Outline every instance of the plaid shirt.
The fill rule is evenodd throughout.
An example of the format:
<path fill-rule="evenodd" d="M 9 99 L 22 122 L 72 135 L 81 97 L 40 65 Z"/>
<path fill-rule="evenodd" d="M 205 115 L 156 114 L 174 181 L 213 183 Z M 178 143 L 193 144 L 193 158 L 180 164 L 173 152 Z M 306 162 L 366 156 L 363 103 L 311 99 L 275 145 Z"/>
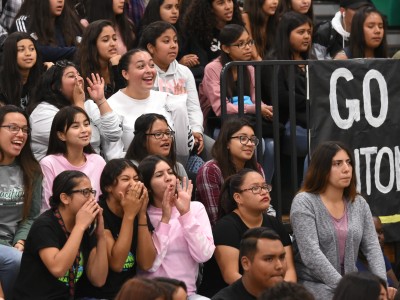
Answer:
<path fill-rule="evenodd" d="M 0 45 L 2 45 L 7 36 L 10 29 L 19 10 L 23 2 L 23 0 L 7 0 L 4 5 L 4 8 L 3 6 L 3 2 L 5 1 L 0 1 L 0 9 L 1 13 L 0 18 Z"/>

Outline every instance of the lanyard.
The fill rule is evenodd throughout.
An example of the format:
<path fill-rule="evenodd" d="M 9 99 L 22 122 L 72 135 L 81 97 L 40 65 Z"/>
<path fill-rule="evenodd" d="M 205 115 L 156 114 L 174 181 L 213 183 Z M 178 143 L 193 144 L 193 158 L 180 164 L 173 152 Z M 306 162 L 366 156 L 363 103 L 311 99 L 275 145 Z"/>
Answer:
<path fill-rule="evenodd" d="M 74 261 L 73 265 L 70 267 L 69 272 L 69 291 L 70 299 L 73 299 L 75 292 L 75 280 L 79 266 L 80 256 L 80 252 L 78 249 L 78 252 Z M 57 207 L 53 212 L 54 215 L 57 219 L 64 232 L 67 239 L 68 239 L 70 234 L 66 229 L 65 224 L 59 211 Z"/>

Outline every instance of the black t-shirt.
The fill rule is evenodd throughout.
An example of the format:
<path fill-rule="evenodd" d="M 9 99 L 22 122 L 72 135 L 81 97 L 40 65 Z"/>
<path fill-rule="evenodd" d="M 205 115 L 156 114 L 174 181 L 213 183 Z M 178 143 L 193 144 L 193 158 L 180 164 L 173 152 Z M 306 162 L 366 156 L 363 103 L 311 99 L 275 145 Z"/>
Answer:
<path fill-rule="evenodd" d="M 108 276 L 105 285 L 99 288 L 92 285 L 86 277 L 82 280 L 77 288 L 77 296 L 82 297 L 89 297 L 113 299 L 125 281 L 135 276 L 137 264 L 136 263 L 136 255 L 137 241 L 138 227 L 137 225 L 138 221 L 135 217 L 131 248 L 121 272 L 114 272 L 109 267 Z M 114 240 L 117 240 L 122 224 L 122 219 L 114 214 L 109 208 L 105 200 L 101 199 L 98 204 L 103 208 L 104 225 L 106 230 L 110 230 Z"/>
<path fill-rule="evenodd" d="M 249 293 L 245 288 L 242 282 L 242 279 L 239 279 L 231 285 L 223 289 L 214 296 L 213 295 L 212 300 L 256 300 L 256 297 Z"/>
<path fill-rule="evenodd" d="M 62 278 L 56 278 L 52 275 L 44 264 L 39 255 L 39 250 L 46 248 L 54 248 L 62 249 L 67 240 L 64 232 L 52 210 L 48 210 L 38 217 L 31 228 L 26 241 L 21 263 L 20 271 L 15 285 L 14 300 L 25 299 L 33 300 L 56 299 L 69 299 L 69 277 L 68 279 L 69 270 Z M 75 281 L 77 283 L 84 273 L 84 268 L 88 259 L 90 251 L 96 244 L 95 238 L 91 238 L 85 231 L 80 248 L 80 255 L 81 257 Z"/>
<path fill-rule="evenodd" d="M 249 229 L 247 226 L 236 213 L 233 212 L 218 220 L 213 229 L 213 234 L 215 246 L 223 245 L 232 247 L 238 249 L 240 248 L 240 242 L 244 233 Z M 218 265 L 213 254 L 213 256 L 209 261 L 204 264 L 204 271 L 203 280 L 198 292 L 202 295 L 209 297 L 211 297 L 221 289 L 227 286 L 223 278 Z M 263 221 L 261 226 L 272 229 L 279 235 L 283 245 L 286 246 L 291 246 L 291 240 L 283 225 L 279 220 L 272 216 L 265 214 L 263 216 Z M 238 260 L 239 269 L 239 273 L 243 275 L 243 270 L 239 261 Z"/>

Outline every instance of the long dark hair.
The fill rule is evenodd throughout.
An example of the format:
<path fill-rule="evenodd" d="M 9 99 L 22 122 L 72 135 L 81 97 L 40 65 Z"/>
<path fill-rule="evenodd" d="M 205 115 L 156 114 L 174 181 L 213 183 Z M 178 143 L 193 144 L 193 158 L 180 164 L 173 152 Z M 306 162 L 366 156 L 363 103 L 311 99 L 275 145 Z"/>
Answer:
<path fill-rule="evenodd" d="M 300 192 L 307 192 L 317 194 L 323 193 L 326 189 L 329 179 L 330 173 L 332 166 L 332 159 L 340 150 L 344 150 L 350 158 L 352 167 L 352 178 L 348 187 L 344 188 L 344 196 L 350 201 L 354 201 L 357 194 L 356 187 L 356 177 L 354 165 L 354 158 L 349 148 L 342 143 L 337 141 L 329 141 L 320 144 L 312 155 L 311 161 L 302 186 Z"/>
<path fill-rule="evenodd" d="M 101 174 L 100 181 L 100 186 L 102 194 L 100 197 L 102 199 L 107 199 L 109 195 L 108 190 L 107 192 L 107 187 L 113 186 L 117 184 L 117 178 L 125 169 L 130 168 L 134 169 L 139 176 L 138 168 L 129 160 L 124 158 L 119 158 L 117 159 L 113 159 L 108 162 L 105 166 Z"/>
<path fill-rule="evenodd" d="M 154 174 L 156 166 L 159 162 L 163 162 L 167 163 L 172 170 L 174 175 L 178 178 L 180 178 L 179 177 L 175 171 L 171 161 L 164 157 L 159 155 L 150 155 L 141 161 L 138 167 L 143 183 L 147 189 L 149 194 L 149 199 L 150 203 L 154 204 L 153 190 L 152 189 L 151 184 L 151 180 Z"/>
<path fill-rule="evenodd" d="M 79 107 L 75 106 L 68 106 L 59 110 L 54 117 L 51 128 L 49 138 L 49 144 L 48 149 L 46 155 L 57 154 L 67 154 L 67 149 L 66 142 L 61 140 L 58 136 L 58 132 L 67 132 L 75 120 L 75 116 L 79 113 L 83 113 L 90 124 L 90 119 L 85 110 Z M 92 147 L 90 143 L 83 148 L 83 152 L 87 154 L 91 154 L 96 153 Z"/>
<path fill-rule="evenodd" d="M 185 13 L 183 23 L 183 28 L 185 28 L 186 33 L 188 37 L 196 37 L 199 41 L 202 47 L 206 48 L 210 45 L 213 38 L 213 31 L 216 26 L 217 22 L 215 15 L 212 8 L 212 2 L 217 0 L 201 0 L 197 1 L 192 1 L 192 2 Z M 233 0 L 234 5 L 233 14 L 232 20 L 227 24 L 233 24 L 244 25 L 242 19 L 240 9 L 237 0 Z"/>
<path fill-rule="evenodd" d="M 44 70 L 42 63 L 41 55 L 39 51 L 37 51 L 37 46 L 36 42 L 29 34 L 22 32 L 14 32 L 8 36 L 3 45 L 2 71 L 1 82 L 1 91 L 5 97 L 4 100 L 5 104 L 12 104 L 17 106 L 21 106 L 21 99 L 23 87 L 21 73 L 17 61 L 17 57 L 18 53 L 17 48 L 17 43 L 25 39 L 29 40 L 32 42 L 36 52 L 36 62 L 29 71 L 29 74 L 25 86 L 28 92 L 28 100 L 31 93 L 33 94 L 33 90 L 37 85 L 41 75 Z"/>
<path fill-rule="evenodd" d="M 154 22 L 159 21 L 163 21 L 161 18 L 160 12 L 160 8 L 164 2 L 166 0 L 150 0 L 147 5 L 142 18 L 140 22 L 140 27 L 139 31 L 141 35 L 143 31 L 148 25 L 149 25 Z M 177 25 L 179 21 L 179 18 L 178 21 L 173 25 Z"/>
<path fill-rule="evenodd" d="M 382 284 L 386 288 L 386 280 L 382 283 L 382 279 L 376 275 L 369 272 L 352 272 L 343 276 L 334 292 L 333 300 L 351 300 L 355 299 L 372 300 L 379 299 L 381 289 L 380 285 Z"/>
<path fill-rule="evenodd" d="M 113 0 L 88 0 L 88 5 L 87 16 L 89 23 L 99 20 L 103 19 L 110 20 L 117 28 L 121 35 L 123 41 L 128 51 L 129 50 L 136 46 L 136 30 L 135 26 L 131 20 L 126 16 L 125 11 L 121 14 L 115 16 L 113 9 Z"/>
<path fill-rule="evenodd" d="M 69 67 L 73 67 L 77 69 L 77 66 L 73 63 L 69 61 L 65 60 L 60 60 L 42 75 L 38 84 L 38 86 L 26 111 L 30 114 L 36 107 L 36 106 L 42 102 L 46 102 L 53 105 L 59 109 L 72 104 L 70 100 L 66 98 L 64 94 L 61 91 L 62 83 L 62 79 L 65 69 Z"/>
<path fill-rule="evenodd" d="M 57 175 L 54 180 L 52 190 L 52 195 L 49 200 L 50 208 L 54 209 L 58 208 L 61 203 L 61 194 L 65 193 L 68 195 L 72 195 L 73 191 L 78 184 L 78 179 L 83 178 L 88 178 L 87 175 L 80 171 L 72 170 L 66 170 Z"/>
<path fill-rule="evenodd" d="M 77 37 L 82 34 L 82 28 L 77 15 L 71 6 L 70 1 L 65 1 L 61 15 L 55 18 L 55 24 L 53 22 L 53 17 L 51 16 L 49 0 L 25 0 L 22 5 L 16 17 L 16 23 L 18 23 L 18 18 L 25 15 L 30 17 L 30 32 L 34 32 L 37 36 L 39 43 L 47 45 L 57 45 L 55 29 L 55 25 L 60 29 L 63 37 L 67 46 L 75 46 L 78 44 Z"/>
<path fill-rule="evenodd" d="M 277 33 L 275 39 L 274 46 L 270 55 L 270 58 L 281 60 L 293 60 L 293 50 L 291 46 L 290 39 L 291 32 L 300 26 L 306 23 L 312 28 L 312 22 L 310 18 L 305 15 L 299 13 L 294 11 L 289 11 L 282 16 L 277 27 Z M 309 51 L 300 53 L 302 59 L 307 60 L 309 56 Z"/>
<path fill-rule="evenodd" d="M 244 32 L 247 32 L 246 28 L 243 26 L 235 24 L 228 24 L 221 30 L 219 38 L 222 47 L 223 45 L 228 46 L 232 45 Z M 228 98 L 235 96 L 233 91 L 235 90 L 236 83 L 233 76 L 233 68 L 231 68 L 226 77 L 227 95 Z M 247 67 L 243 73 L 243 79 L 244 95 L 251 96 L 251 88 L 250 73 Z M 223 66 L 232 60 L 232 59 L 227 52 L 221 50 L 219 60 Z"/>
<path fill-rule="evenodd" d="M 251 35 L 255 42 L 255 46 L 259 55 L 263 57 L 273 44 L 277 22 L 277 12 L 273 15 L 267 15 L 262 8 L 264 3 L 267 0 L 254 0 L 250 1 L 245 1 L 244 6 L 244 11 L 248 14 L 249 20 L 251 27 Z"/>
<path fill-rule="evenodd" d="M 165 116 L 159 114 L 154 113 L 144 114 L 137 118 L 135 122 L 135 126 L 134 137 L 126 153 L 125 159 L 135 160 L 140 163 L 145 157 L 149 155 L 147 147 L 147 142 L 148 136 L 146 135 L 147 131 L 151 129 L 155 121 L 159 120 L 164 121 L 170 130 L 172 130 L 168 124 Z M 176 150 L 175 139 L 173 137 L 169 154 L 167 158 L 168 158 L 175 167 L 176 164 Z"/>
<path fill-rule="evenodd" d="M 32 152 L 31 147 L 31 138 L 29 134 L 28 134 L 26 142 L 20 153 L 20 155 L 16 157 L 16 160 L 20 166 L 23 174 L 24 194 L 23 219 L 26 219 L 29 215 L 32 203 L 32 198 L 34 187 L 35 182 L 41 179 L 41 169 L 39 164 L 35 158 Z M 0 125 L 4 125 L 3 124 L 5 117 L 8 113 L 18 113 L 24 116 L 29 127 L 29 118 L 23 109 L 19 107 L 12 105 L 6 105 L 1 107 L 0 108 Z M 3 158 L 4 156 L 4 151 L 0 147 L 0 157 Z"/>
<path fill-rule="evenodd" d="M 98 50 L 97 45 L 97 41 L 99 36 L 104 28 L 108 26 L 114 27 L 113 23 L 108 20 L 98 20 L 91 23 L 87 26 L 83 35 L 82 40 L 80 45 L 76 56 L 79 61 L 80 71 L 83 78 L 90 77 L 90 73 L 96 73 L 101 74 L 101 70 L 100 59 Z M 111 82 L 113 82 L 112 78 L 113 72 L 111 71 L 111 67 L 109 67 L 110 73 L 109 71 Z"/>
<path fill-rule="evenodd" d="M 386 19 L 375 7 L 371 6 L 366 6 L 356 11 L 356 12 L 352 20 L 351 32 L 350 36 L 349 47 L 351 52 L 352 58 L 364 58 L 366 45 L 364 33 L 364 23 L 366 19 L 370 14 L 375 13 L 379 15 L 382 19 L 383 23 L 383 28 L 384 32 L 382 42 L 378 47 L 374 49 L 374 58 L 388 58 L 387 47 L 387 38 L 386 40 L 387 24 Z"/>
<path fill-rule="evenodd" d="M 221 170 L 224 179 L 231 175 L 236 174 L 238 170 L 236 168 L 231 158 L 231 154 L 227 148 L 227 146 L 231 139 L 231 136 L 245 126 L 253 128 L 252 123 L 245 117 L 241 118 L 239 117 L 233 116 L 225 121 L 217 138 L 212 148 L 211 152 L 212 156 L 217 163 Z M 251 159 L 245 163 L 245 168 L 249 168 L 254 170 L 258 170 L 257 161 L 254 153 Z"/>

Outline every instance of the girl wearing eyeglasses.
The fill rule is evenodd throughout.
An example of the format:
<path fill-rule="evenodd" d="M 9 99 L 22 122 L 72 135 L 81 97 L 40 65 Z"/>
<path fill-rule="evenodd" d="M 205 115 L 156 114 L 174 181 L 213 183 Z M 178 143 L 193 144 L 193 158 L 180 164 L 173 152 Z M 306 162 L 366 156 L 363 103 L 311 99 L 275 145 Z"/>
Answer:
<path fill-rule="evenodd" d="M 196 281 L 198 276 L 199 264 L 210 259 L 215 249 L 211 228 L 204 206 L 196 201 L 191 201 L 193 184 L 185 178 L 180 182 L 170 162 L 165 157 L 153 155 L 146 158 L 139 165 L 139 169 L 144 184 L 149 192 L 150 204 L 147 211 L 149 216 L 149 220 L 154 227 L 153 236 L 153 241 L 157 251 L 157 255 L 152 267 L 143 275 L 147 277 L 165 277 L 174 278 L 185 282 L 189 299 L 205 299 L 196 294 Z"/>
<path fill-rule="evenodd" d="M 17 280 L 14 299 L 74 299 L 75 287 L 85 274 L 89 281 L 96 286 L 102 286 L 105 282 L 108 271 L 108 265 L 106 241 L 102 211 L 95 198 L 96 190 L 93 190 L 90 179 L 81 171 L 62 171 L 54 180 L 50 202 L 51 208 L 42 214 L 34 223 L 29 233 L 26 243 L 26 248 L 22 257 L 21 271 Z M 91 236 L 87 229 L 95 220 L 97 225 Z"/>
<path fill-rule="evenodd" d="M 242 275 L 243 271 L 240 264 L 239 257 L 239 252 L 241 237 L 249 228 L 262 227 L 266 227 L 274 230 L 279 235 L 286 252 L 287 270 L 285 277 L 285 281 L 289 281 L 296 282 L 296 274 L 293 257 L 290 237 L 279 220 L 274 217 L 267 214 L 266 213 L 271 201 L 270 193 L 272 186 L 266 183 L 262 174 L 252 169 L 244 168 L 237 173 L 227 178 L 221 190 L 220 202 L 225 215 L 222 219 L 218 220 L 213 229 L 213 234 L 216 247 L 213 258 L 205 264 L 203 281 L 200 290 L 205 295 L 211 297 L 221 289 L 239 279 Z"/>
<path fill-rule="evenodd" d="M 1 180 L 0 191 L 0 280 L 0 296 L 2 287 L 5 299 L 13 299 L 13 294 L 14 284 L 19 271 L 21 256 L 25 246 L 25 241 L 34 219 L 39 215 L 42 189 L 41 184 L 42 176 L 39 164 L 35 159 L 30 148 L 30 129 L 27 115 L 21 108 L 11 105 L 5 105 L 0 108 L 0 176 Z"/>
<path fill-rule="evenodd" d="M 146 213 L 149 199 L 147 190 L 140 180 L 138 169 L 129 160 L 121 158 L 112 160 L 107 163 L 101 175 L 100 181 L 102 194 L 100 198 L 99 204 L 103 211 L 105 234 L 108 252 L 109 271 L 105 285 L 101 287 L 96 287 L 87 280 L 84 280 L 79 286 L 77 293 L 77 297 L 96 299 L 114 299 L 124 282 L 136 275 L 138 269 L 145 270 L 149 269 L 152 265 L 156 256 L 156 251 L 152 239 L 150 230 L 154 230 L 148 221 Z"/>
<path fill-rule="evenodd" d="M 206 66 L 204 78 L 199 88 L 199 94 L 201 107 L 203 112 L 205 125 L 215 139 L 220 127 L 221 108 L 220 89 L 220 76 L 223 66 L 227 63 L 233 61 L 247 61 L 251 60 L 252 51 L 254 43 L 245 27 L 239 25 L 231 24 L 226 26 L 220 31 L 221 51 L 221 55 Z M 264 160 L 264 171 L 269 182 L 272 180 L 274 167 L 273 165 L 274 161 L 272 131 L 272 125 L 273 109 L 272 107 L 261 102 L 262 126 L 263 142 L 265 143 Z M 253 119 L 255 125 L 255 86 L 254 69 L 251 65 L 243 69 L 243 77 L 244 113 Z M 233 67 L 228 70 L 226 82 L 227 89 L 226 110 L 228 114 L 238 114 L 238 71 L 237 67 Z"/>
<path fill-rule="evenodd" d="M 93 186 L 96 191 L 100 191 L 100 176 L 105 164 L 104 159 L 96 153 L 90 144 L 91 134 L 90 120 L 88 115 L 82 108 L 74 106 L 70 106 L 60 109 L 54 117 L 50 132 L 49 143 L 47 154 L 40 162 L 41 167 L 44 175 L 43 186 L 43 196 L 41 210 L 42 212 L 50 208 L 49 200 L 53 184 L 53 181 L 57 174 L 65 170 L 74 170 L 83 172 L 90 178 Z M 96 200 L 98 200 L 98 195 L 95 196 Z"/>
<path fill-rule="evenodd" d="M 143 159 L 149 155 L 160 155 L 169 159 L 174 167 L 174 169 L 178 176 L 182 177 L 188 177 L 184 166 L 176 160 L 176 156 L 175 133 L 168 124 L 167 119 L 162 115 L 154 113 L 148 113 L 140 116 L 135 122 L 134 137 L 126 153 L 125 158 L 130 159 L 137 166 Z"/>

